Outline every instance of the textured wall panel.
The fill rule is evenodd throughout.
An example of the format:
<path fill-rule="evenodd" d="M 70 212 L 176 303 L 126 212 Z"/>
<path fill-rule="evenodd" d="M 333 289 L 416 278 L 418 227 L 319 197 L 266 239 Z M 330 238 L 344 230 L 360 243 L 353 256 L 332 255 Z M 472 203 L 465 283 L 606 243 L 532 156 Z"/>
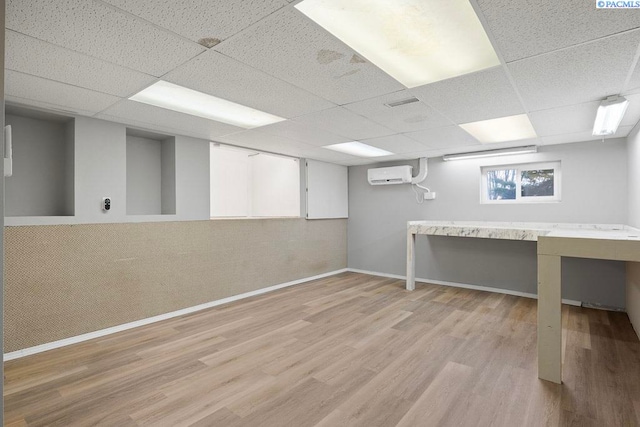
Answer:
<path fill-rule="evenodd" d="M 346 267 L 346 220 L 269 219 L 265 220 L 227 220 L 179 222 L 6 227 L 5 232 L 5 353 L 161 314 L 246 292 Z"/>

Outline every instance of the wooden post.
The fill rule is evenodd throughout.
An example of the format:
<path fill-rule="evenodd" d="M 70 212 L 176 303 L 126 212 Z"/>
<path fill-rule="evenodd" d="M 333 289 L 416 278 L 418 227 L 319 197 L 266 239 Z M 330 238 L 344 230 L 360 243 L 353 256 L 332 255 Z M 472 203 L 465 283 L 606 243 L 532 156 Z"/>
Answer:
<path fill-rule="evenodd" d="M 407 269 L 406 290 L 411 291 L 415 290 L 415 250 L 416 236 L 417 235 L 408 230 L 407 235 Z"/>
<path fill-rule="evenodd" d="M 542 255 L 538 254 L 538 317 L 537 321 L 538 327 L 538 378 L 560 384 L 562 380 L 562 335 L 561 312 L 561 256 L 553 255 Z"/>

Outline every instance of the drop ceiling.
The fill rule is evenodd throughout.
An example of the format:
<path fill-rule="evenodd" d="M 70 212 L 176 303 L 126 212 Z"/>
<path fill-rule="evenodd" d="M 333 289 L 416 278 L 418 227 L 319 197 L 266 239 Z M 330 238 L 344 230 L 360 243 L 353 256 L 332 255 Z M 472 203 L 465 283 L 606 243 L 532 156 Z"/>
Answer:
<path fill-rule="evenodd" d="M 308 18 L 285 0 L 7 0 L 6 100 L 10 103 L 115 121 L 140 128 L 183 135 L 285 154 L 347 165 L 366 164 L 372 160 L 328 150 L 321 146 L 356 140 L 395 153 L 375 161 L 411 159 L 488 148 L 460 128 L 460 124 L 527 113 L 538 138 L 489 145 L 493 148 L 529 144 L 546 145 L 594 140 L 591 130 L 599 101 L 610 94 L 626 94 L 631 104 L 615 137 L 625 137 L 640 119 L 640 10 L 595 10 L 595 2 L 580 0 L 539 1 L 521 0 L 470 0 L 501 62 L 496 67 L 408 89 Z M 250 130 L 130 101 L 128 97 L 161 79 L 283 117 L 286 121 Z M 384 105 L 414 97 L 419 101 L 392 108 Z"/>

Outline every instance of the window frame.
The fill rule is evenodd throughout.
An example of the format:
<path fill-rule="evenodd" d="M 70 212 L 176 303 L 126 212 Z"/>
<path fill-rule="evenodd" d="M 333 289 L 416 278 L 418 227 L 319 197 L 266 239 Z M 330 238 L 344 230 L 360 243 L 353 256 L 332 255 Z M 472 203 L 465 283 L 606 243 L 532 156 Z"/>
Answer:
<path fill-rule="evenodd" d="M 481 174 L 480 185 L 480 204 L 520 204 L 543 203 L 556 203 L 561 202 L 561 183 L 562 179 L 561 166 L 561 161 L 546 161 L 544 162 L 539 162 L 495 165 L 482 166 L 480 169 Z M 521 196 L 522 187 L 521 183 L 523 171 L 536 170 L 543 170 L 546 169 L 554 169 L 554 196 Z M 514 169 L 517 171 L 516 176 L 516 199 L 511 199 L 494 200 L 489 199 L 488 188 L 488 172 L 501 170 Z"/>

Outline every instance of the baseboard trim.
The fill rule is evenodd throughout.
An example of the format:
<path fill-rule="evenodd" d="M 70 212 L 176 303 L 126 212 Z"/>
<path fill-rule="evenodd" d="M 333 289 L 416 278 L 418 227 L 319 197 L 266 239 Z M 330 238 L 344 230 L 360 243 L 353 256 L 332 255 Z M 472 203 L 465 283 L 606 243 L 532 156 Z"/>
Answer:
<path fill-rule="evenodd" d="M 8 361 L 44 352 L 50 350 L 82 342 L 138 327 L 192 313 L 217 306 L 277 290 L 346 272 L 350 270 L 345 268 L 272 286 L 221 299 L 167 313 L 123 324 L 92 332 L 43 344 L 3 354 L 3 360 Z"/>
<path fill-rule="evenodd" d="M 433 284 L 452 287 L 484 291 L 509 295 L 517 296 L 534 299 L 538 298 L 536 294 L 529 293 L 506 289 L 490 287 L 468 284 L 420 278 L 415 278 L 416 282 Z M 384 277 L 406 280 L 406 276 L 384 273 L 358 269 L 348 268 L 347 271 L 352 272 Z M 583 302 L 569 299 L 562 299 L 562 303 L 565 304 L 575 306 L 581 306 Z"/>

